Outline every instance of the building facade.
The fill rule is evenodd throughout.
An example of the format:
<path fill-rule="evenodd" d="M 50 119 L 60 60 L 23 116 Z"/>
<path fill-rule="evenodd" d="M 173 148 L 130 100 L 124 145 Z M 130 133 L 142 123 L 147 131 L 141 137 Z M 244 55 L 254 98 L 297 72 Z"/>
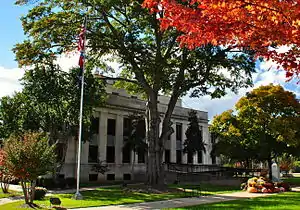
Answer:
<path fill-rule="evenodd" d="M 81 160 L 81 181 L 87 182 L 90 181 L 98 181 L 98 182 L 118 180 L 130 180 L 139 178 L 137 175 L 145 174 L 146 169 L 145 160 L 145 154 L 142 152 L 134 152 L 127 149 L 124 146 L 129 134 L 128 130 L 130 123 L 129 116 L 138 112 L 145 113 L 146 101 L 140 97 L 127 94 L 125 90 L 120 89 L 116 90 L 111 86 L 107 86 L 108 99 L 105 107 L 96 108 L 93 121 L 94 133 L 92 139 L 84 143 L 82 147 Z M 164 162 L 188 164 L 216 164 L 216 158 L 209 156 L 212 148 L 212 143 L 208 129 L 208 116 L 207 112 L 197 111 L 204 142 L 206 145 L 206 153 L 192 154 L 183 153 L 183 145 L 185 138 L 185 132 L 188 126 L 188 114 L 190 109 L 182 107 L 181 100 L 178 100 L 172 116 L 172 124 L 174 131 L 165 143 L 165 148 L 163 158 Z M 78 141 L 70 140 L 68 142 L 65 163 L 61 171 L 61 175 L 65 177 L 76 177 L 76 169 Z M 103 174 L 94 172 L 91 167 L 97 162 L 98 159 L 108 166 L 109 171 Z M 158 108 L 162 115 L 167 108 L 169 97 L 164 96 L 160 96 Z"/>

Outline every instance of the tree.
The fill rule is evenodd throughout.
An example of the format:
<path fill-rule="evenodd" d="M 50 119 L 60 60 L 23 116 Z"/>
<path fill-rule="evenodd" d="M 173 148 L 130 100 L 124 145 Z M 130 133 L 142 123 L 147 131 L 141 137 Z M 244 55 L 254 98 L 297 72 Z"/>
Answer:
<path fill-rule="evenodd" d="M 37 131 L 41 130 L 50 134 L 50 143 L 53 144 L 59 139 L 65 139 L 61 137 L 73 136 L 77 133 L 80 96 L 80 90 L 77 77 L 78 69 L 71 69 L 69 73 L 61 71 L 57 66 L 41 67 L 37 67 L 26 72 L 24 76 L 21 80 L 23 87 L 22 91 L 11 96 L 6 96 L 1 99 L 0 110 L 0 118 L 2 122 L 1 128 L 3 130 L 1 138 L 6 138 L 13 134 L 21 134 L 25 131 Z M 106 94 L 103 83 L 95 79 L 90 72 L 87 72 L 85 79 L 84 103 L 85 103 L 83 115 L 84 117 L 84 125 L 86 140 L 90 131 L 90 122 L 93 112 L 93 108 L 101 106 L 104 102 Z"/>
<path fill-rule="evenodd" d="M 199 121 L 198 122 L 197 112 L 193 110 L 192 109 L 189 113 L 189 125 L 186 131 L 185 136 L 186 134 L 186 139 L 184 143 L 184 152 L 190 154 L 194 154 L 197 152 L 202 154 L 202 151 L 206 152 L 205 145 L 205 144 L 203 141 L 202 130 L 200 130 Z"/>
<path fill-rule="evenodd" d="M 87 56 L 86 69 L 92 69 L 96 67 L 106 66 L 105 60 L 115 60 L 121 64 L 121 72 L 115 80 L 119 80 L 118 85 L 124 87 L 130 92 L 140 93 L 144 95 L 147 100 L 147 125 L 148 158 L 147 170 L 149 184 L 156 186 L 163 184 L 163 168 L 162 159 L 165 141 L 172 132 L 170 120 L 178 98 L 186 94 L 192 89 L 192 96 L 196 97 L 209 94 L 213 97 L 220 97 L 226 94 L 226 90 L 236 91 L 241 87 L 247 87 L 252 84 L 251 75 L 255 67 L 252 52 L 247 50 L 237 51 L 209 44 L 196 48 L 191 51 L 186 48 L 181 48 L 176 41 L 181 33 L 171 28 L 161 32 L 159 17 L 163 17 L 164 13 L 150 14 L 148 10 L 142 7 L 142 0 L 136 1 L 131 0 L 89 1 L 68 1 L 44 0 L 34 6 L 22 20 L 24 32 L 30 39 L 16 45 L 14 51 L 20 66 L 40 64 L 51 64 L 58 54 L 74 50 L 74 44 L 85 13 L 89 15 L 89 20 L 87 26 Z M 162 131 L 159 133 L 160 115 L 158 108 L 158 97 L 160 93 L 168 94 L 170 99 L 162 119 Z M 16 1 L 21 4 L 28 1 Z"/>
<path fill-rule="evenodd" d="M 148 147 L 147 143 L 146 142 L 146 134 L 145 117 L 139 113 L 135 113 L 129 116 L 129 120 L 131 125 L 129 128 L 129 135 L 128 139 L 124 142 L 124 149 L 129 149 L 127 150 L 132 151 L 136 154 L 146 154 Z M 134 158 L 132 162 L 132 172 L 134 169 L 135 159 L 135 155 L 134 154 Z"/>
<path fill-rule="evenodd" d="M 280 1 L 268 0 L 257 0 L 253 1 L 241 0 L 200 0 L 184 1 L 162 0 L 145 0 L 144 6 L 150 8 L 153 13 L 164 13 L 164 17 L 161 17 L 161 26 L 163 30 L 174 27 L 182 33 L 178 40 L 182 46 L 188 46 L 190 49 L 210 43 L 214 45 L 220 45 L 235 49 L 248 48 L 255 51 L 256 57 L 260 56 L 276 62 L 286 70 L 286 75 L 290 80 L 293 76 L 299 76 L 300 71 L 299 56 L 299 49 L 300 43 L 299 34 L 300 23 L 299 19 L 300 11 L 300 2 L 287 0 Z M 289 46 L 287 52 L 276 51 L 275 49 L 281 46 Z"/>
<path fill-rule="evenodd" d="M 48 173 L 53 171 L 53 167 L 55 162 L 55 152 L 54 154 L 55 145 L 49 146 L 49 142 L 48 138 L 45 134 L 39 133 L 25 133 L 21 136 L 12 136 L 5 141 L 4 144 L 3 151 L 5 154 L 4 168 L 7 170 L 6 174 L 11 175 L 20 179 L 23 191 L 26 204 L 32 204 L 34 199 L 36 182 L 38 176 L 44 175 Z M 27 182 L 30 182 L 30 187 L 27 187 Z"/>
<path fill-rule="evenodd" d="M 300 144 L 299 127 L 300 105 L 295 95 L 291 92 L 284 90 L 281 86 L 271 84 L 266 86 L 261 86 L 248 93 L 236 103 L 235 112 L 231 111 L 227 111 L 214 118 L 211 128 L 212 132 L 217 134 L 219 139 L 217 145 L 219 153 L 238 159 L 247 158 L 263 161 L 267 161 L 269 166 L 269 176 L 272 177 L 271 170 L 272 160 L 284 154 L 297 154 L 299 149 Z"/>

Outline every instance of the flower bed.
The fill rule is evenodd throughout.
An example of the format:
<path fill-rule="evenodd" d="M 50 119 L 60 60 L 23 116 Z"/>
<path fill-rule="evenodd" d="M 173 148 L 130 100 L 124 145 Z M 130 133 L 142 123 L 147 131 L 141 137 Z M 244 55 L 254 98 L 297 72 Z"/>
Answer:
<path fill-rule="evenodd" d="M 248 180 L 248 181 L 244 183 L 241 184 L 241 188 L 242 190 L 246 190 L 250 193 L 277 193 L 281 192 L 290 191 L 291 189 L 289 185 L 289 184 L 282 182 L 273 182 L 268 179 L 264 177 L 258 177 L 260 178 L 254 177 L 249 179 Z"/>

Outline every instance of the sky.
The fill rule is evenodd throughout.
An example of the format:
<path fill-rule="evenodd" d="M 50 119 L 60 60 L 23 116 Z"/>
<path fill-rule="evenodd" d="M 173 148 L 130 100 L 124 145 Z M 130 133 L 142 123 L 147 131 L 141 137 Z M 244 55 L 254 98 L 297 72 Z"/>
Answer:
<path fill-rule="evenodd" d="M 16 91 L 23 90 L 19 80 L 23 76 L 24 70 L 19 68 L 12 50 L 15 44 L 23 41 L 26 37 L 23 32 L 20 17 L 26 14 L 29 8 L 17 6 L 13 4 L 14 0 L 2 0 L 0 10 L 0 79 L 0 97 L 7 95 L 11 95 Z M 300 84 L 297 84 L 297 79 L 286 83 L 285 74 L 283 71 L 278 71 L 276 64 L 269 62 L 264 62 L 260 63 L 257 63 L 256 68 L 257 73 L 253 74 L 254 87 L 245 89 L 240 89 L 239 93 L 237 94 L 230 92 L 225 96 L 220 99 L 211 99 L 208 95 L 200 98 L 190 98 L 187 96 L 183 97 L 183 106 L 208 112 L 209 119 L 211 120 L 215 115 L 220 114 L 224 111 L 233 108 L 235 103 L 247 92 L 261 85 L 266 85 L 271 83 L 276 84 L 281 84 L 286 89 L 293 92 L 300 98 Z M 61 57 L 58 61 L 62 68 L 66 70 L 70 67 L 77 65 L 78 61 L 76 57 Z"/>

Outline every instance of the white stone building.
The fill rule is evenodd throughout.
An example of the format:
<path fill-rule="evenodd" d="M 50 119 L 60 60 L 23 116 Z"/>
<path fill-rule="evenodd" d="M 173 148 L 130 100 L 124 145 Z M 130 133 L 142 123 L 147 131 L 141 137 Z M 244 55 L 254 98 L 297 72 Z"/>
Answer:
<path fill-rule="evenodd" d="M 133 174 L 139 174 L 139 176 L 145 174 L 145 154 L 137 154 L 132 151 L 127 151 L 123 149 L 124 143 L 128 135 L 126 131 L 128 127 L 128 116 L 137 112 L 144 112 L 146 103 L 143 99 L 137 96 L 132 96 L 126 93 L 126 91 L 121 89 L 117 90 L 108 85 L 107 90 L 109 95 L 105 107 L 96 108 L 94 126 L 97 126 L 94 134 L 92 140 L 83 144 L 81 158 L 81 179 L 83 182 L 94 181 L 102 182 L 108 180 L 130 180 L 138 178 Z M 165 143 L 164 162 L 188 164 L 216 164 L 216 158 L 211 158 L 210 153 L 212 145 L 210 135 L 208 129 L 208 116 L 207 112 L 197 111 L 202 131 L 203 139 L 206 145 L 206 153 L 192 155 L 188 155 L 182 152 L 182 146 L 185 139 L 185 132 L 188 126 L 188 113 L 190 109 L 182 107 L 181 100 L 178 100 L 172 118 L 174 132 Z M 71 139 L 68 144 L 65 162 L 60 174 L 64 177 L 76 177 L 77 148 L 78 142 Z M 91 168 L 97 160 L 103 161 L 108 164 L 109 171 L 104 174 L 92 172 Z M 163 96 L 159 96 L 159 111 L 163 114 L 167 107 L 169 97 Z"/>

